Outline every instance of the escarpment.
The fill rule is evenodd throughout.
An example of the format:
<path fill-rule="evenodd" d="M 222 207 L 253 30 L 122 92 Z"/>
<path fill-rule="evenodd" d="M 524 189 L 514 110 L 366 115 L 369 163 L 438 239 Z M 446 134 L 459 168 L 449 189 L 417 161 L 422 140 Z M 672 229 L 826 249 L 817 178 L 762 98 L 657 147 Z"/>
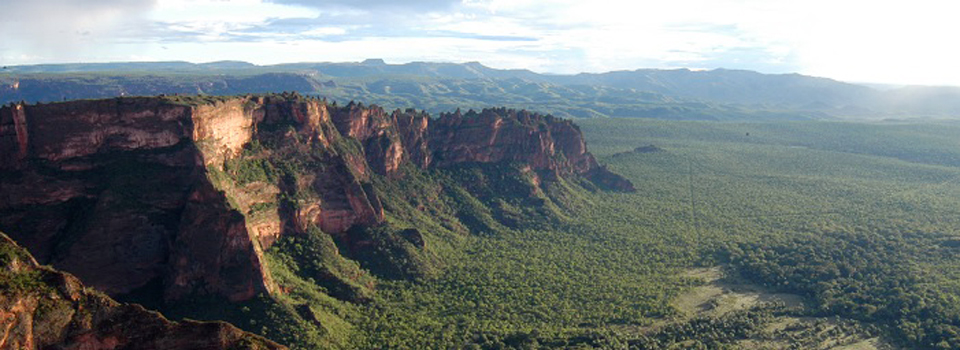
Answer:
<path fill-rule="evenodd" d="M 595 182 L 611 189 L 622 191 L 634 191 L 632 184 L 618 175 L 611 173 L 599 165 L 595 158 L 588 151 L 580 129 L 571 121 L 524 111 L 520 111 L 503 108 L 490 108 L 478 113 L 471 111 L 464 115 L 459 111 L 443 115 L 430 127 L 429 146 L 433 151 L 430 164 L 440 167 L 444 167 L 471 162 L 489 163 L 516 162 L 528 165 L 535 171 L 546 174 L 553 179 L 563 176 L 580 175 L 592 180 L 605 179 Z"/>
<path fill-rule="evenodd" d="M 138 305 L 121 304 L 100 293 L 88 289 L 74 276 L 39 265 L 24 249 L 18 246 L 4 234 L 0 233 L 0 315 L 0 349 L 231 349 L 286 349 L 284 347 L 258 336 L 243 331 L 225 322 L 169 321 L 156 312 L 149 311 Z"/>
<path fill-rule="evenodd" d="M 381 234 L 367 229 L 383 226 L 402 202 L 428 213 L 431 197 L 450 189 L 440 184 L 406 197 L 377 187 L 386 182 L 404 183 L 415 172 L 441 171 L 471 164 L 521 164 L 518 173 L 533 194 L 539 187 L 566 177 L 581 177 L 609 189 L 633 191 L 630 182 L 600 166 L 587 150 L 579 129 L 572 122 L 522 111 L 492 108 L 477 112 L 443 114 L 437 120 L 414 110 L 387 112 L 378 107 L 352 103 L 338 107 L 317 99 L 285 94 L 223 98 L 193 97 L 120 98 L 35 105 L 13 105 L 0 108 L 0 227 L 29 250 L 40 262 L 74 273 L 88 285 L 115 296 L 158 293 L 168 302 L 198 295 L 217 295 L 233 301 L 249 300 L 258 294 L 281 292 L 272 279 L 264 252 L 285 236 L 319 231 L 330 236 L 345 256 L 374 259 L 383 251 L 419 257 L 429 246 L 420 231 L 407 226 Z M 337 282 L 337 271 L 318 271 L 317 280 L 333 283 L 328 290 L 344 290 L 345 299 L 363 298 L 355 282 Z"/>

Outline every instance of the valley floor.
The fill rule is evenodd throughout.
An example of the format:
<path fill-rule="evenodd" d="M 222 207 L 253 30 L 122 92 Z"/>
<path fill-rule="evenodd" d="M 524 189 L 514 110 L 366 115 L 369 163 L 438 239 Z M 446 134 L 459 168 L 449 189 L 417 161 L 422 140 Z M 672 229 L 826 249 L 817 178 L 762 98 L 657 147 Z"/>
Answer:
<path fill-rule="evenodd" d="M 601 192 L 561 181 L 564 190 L 547 205 L 561 216 L 557 222 L 517 225 L 484 224 L 487 230 L 469 235 L 436 235 L 421 227 L 428 243 L 426 251 L 443 264 L 429 277 L 415 280 L 377 279 L 376 293 L 367 304 L 346 303 L 315 291 L 316 287 L 291 271 L 273 271 L 279 283 L 293 290 L 282 301 L 302 324 L 320 325 L 320 338 L 308 338 L 289 322 L 278 332 L 302 344 L 334 348 L 403 349 L 600 348 L 623 349 L 709 348 L 832 349 L 960 348 L 960 193 L 960 124 L 948 122 L 888 123 L 794 122 L 748 123 L 685 122 L 635 119 L 577 120 L 599 161 L 633 182 L 637 193 Z M 507 198 L 484 203 L 522 220 L 530 211 Z M 268 252 L 273 267 L 285 256 Z M 258 330 L 261 324 L 241 326 Z M 264 326 L 267 335 L 278 330 Z"/>
<path fill-rule="evenodd" d="M 960 148 L 954 136 L 960 134 L 960 125 L 954 123 L 874 124 L 816 122 L 756 123 L 724 123 L 607 119 L 579 121 L 593 150 L 614 171 L 626 175 L 638 188 L 637 194 L 578 192 L 570 201 L 569 224 L 561 228 L 509 230 L 490 236 L 465 238 L 461 253 L 451 253 L 450 264 L 438 279 L 425 283 L 385 282 L 380 320 L 369 325 L 373 345 L 405 338 L 397 347 L 523 346 L 534 343 L 548 347 L 611 347 L 728 346 L 748 348 L 875 348 L 960 346 L 952 336 L 960 298 L 960 252 L 949 246 L 960 238 Z M 652 144 L 661 150 L 653 152 L 633 152 L 634 148 Z M 734 279 L 714 266 L 721 266 L 740 277 Z"/>

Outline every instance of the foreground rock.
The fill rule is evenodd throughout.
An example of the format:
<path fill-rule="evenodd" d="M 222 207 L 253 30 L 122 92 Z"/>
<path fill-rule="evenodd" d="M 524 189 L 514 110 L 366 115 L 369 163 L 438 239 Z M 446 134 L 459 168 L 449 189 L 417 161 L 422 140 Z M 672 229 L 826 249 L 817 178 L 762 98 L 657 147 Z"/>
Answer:
<path fill-rule="evenodd" d="M 158 313 L 146 310 L 139 305 L 121 304 L 104 295 L 84 287 L 75 276 L 38 265 L 25 250 L 18 246 L 4 234 L 0 233 L 0 315 L 0 349 L 210 349 L 285 349 L 285 347 L 255 335 L 244 332 L 225 322 L 169 321 Z"/>

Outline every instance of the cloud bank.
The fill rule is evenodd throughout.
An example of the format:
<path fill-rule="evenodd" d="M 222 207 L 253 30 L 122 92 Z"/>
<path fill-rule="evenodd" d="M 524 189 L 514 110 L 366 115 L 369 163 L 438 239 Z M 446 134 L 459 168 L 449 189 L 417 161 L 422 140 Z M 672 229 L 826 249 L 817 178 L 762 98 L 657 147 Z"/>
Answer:
<path fill-rule="evenodd" d="M 613 0 L 560 0 L 548 2 L 529 0 L 426 0 L 401 2 L 382 0 L 101 0 L 86 1 L 54 0 L 0 1 L 6 13 L 17 13 L 0 25 L 0 59 L 6 64 L 78 61 L 159 60 L 211 61 L 229 59 L 265 64 L 304 61 L 358 61 L 368 58 L 382 58 L 391 63 L 414 61 L 477 61 L 499 68 L 526 68 L 541 72 L 564 73 L 591 72 L 643 68 L 718 68 L 749 69 L 769 73 L 799 72 L 851 81 L 960 85 L 960 72 L 951 66 L 960 59 L 960 50 L 951 47 L 952 33 L 960 32 L 960 22 L 950 18 L 957 10 L 951 2 L 930 0 L 908 2 L 851 0 L 846 1 L 722 0 L 631 1 Z"/>
<path fill-rule="evenodd" d="M 75 59 L 96 51 L 97 47 L 105 44 L 105 39 L 123 38 L 138 31 L 135 24 L 156 5 L 157 0 L 86 0 L 82 1 L 64 0 L 0 0 L 0 7 L 5 15 L 0 23 L 0 46 L 5 52 L 14 53 L 27 60 L 56 58 Z"/>

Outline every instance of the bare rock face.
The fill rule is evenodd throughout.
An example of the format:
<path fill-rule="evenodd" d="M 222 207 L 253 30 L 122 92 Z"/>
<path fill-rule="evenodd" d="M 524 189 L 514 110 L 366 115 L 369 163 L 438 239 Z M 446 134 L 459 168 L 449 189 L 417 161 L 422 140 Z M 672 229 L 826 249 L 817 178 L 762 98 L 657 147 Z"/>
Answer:
<path fill-rule="evenodd" d="M 384 213 L 380 200 L 376 193 L 369 185 L 365 186 L 365 176 L 359 176 L 358 171 L 350 169 L 367 169 L 351 161 L 357 158 L 339 158 L 335 157 L 330 160 L 329 166 L 318 172 L 310 185 L 310 189 L 317 194 L 318 198 L 312 205 L 318 208 L 311 215 L 300 220 L 319 227 L 323 232 L 334 234 L 344 233 L 355 225 L 368 226 L 373 226 L 383 221 Z"/>
<path fill-rule="evenodd" d="M 433 150 L 430 166 L 445 167 L 472 162 L 485 163 L 514 162 L 526 164 L 531 170 L 543 174 L 546 179 L 555 179 L 562 176 L 579 175 L 591 180 L 601 181 L 604 188 L 621 191 L 631 192 L 635 190 L 629 181 L 599 165 L 593 156 L 588 152 L 580 129 L 570 121 L 525 111 L 519 111 L 502 108 L 491 108 L 477 113 L 472 111 L 464 115 L 459 112 L 441 115 L 430 127 L 429 148 Z"/>
<path fill-rule="evenodd" d="M 165 297 L 174 300 L 194 293 L 223 295 L 233 302 L 247 300 L 272 287 L 272 282 L 262 256 L 262 250 L 258 245 L 259 241 L 247 227 L 245 217 L 239 212 L 229 207 L 227 197 L 208 183 L 199 183 L 190 194 L 182 210 L 179 227 L 175 231 L 177 238 L 170 243 L 164 276 L 166 288 Z"/>
<path fill-rule="evenodd" d="M 362 143 L 367 162 L 378 174 L 392 176 L 396 175 L 401 163 L 406 160 L 403 144 L 397 130 L 397 121 L 395 116 L 388 115 L 382 108 L 365 108 L 361 105 L 352 102 L 344 108 L 334 109 L 332 119 L 342 135 L 356 139 Z"/>
<path fill-rule="evenodd" d="M 171 322 L 158 313 L 146 310 L 138 305 L 120 304 L 106 296 L 87 288 L 74 276 L 38 265 L 34 259 L 5 235 L 0 232 L 0 287 L 0 327 L 3 331 L 0 340 L 0 349 L 239 349 L 285 349 L 285 347 L 222 322 L 199 322 L 193 321 Z"/>
<path fill-rule="evenodd" d="M 5 158 L 0 167 L 4 181 L 0 182 L 0 225 L 46 264 L 70 270 L 92 286 L 112 295 L 123 295 L 158 281 L 165 286 L 164 297 L 174 299 L 193 293 L 211 293 L 242 301 L 272 288 L 260 251 L 260 241 L 248 228 L 242 214 L 229 206 L 225 193 L 219 191 L 207 168 L 235 156 L 251 139 L 256 125 L 263 120 L 263 102 L 243 98 L 198 105 L 173 103 L 161 98 L 128 98 L 31 106 L 17 105 L 0 109 L 0 145 Z"/>
<path fill-rule="evenodd" d="M 393 112 L 392 117 L 397 121 L 397 125 L 401 138 L 404 150 L 409 161 L 421 168 L 425 168 L 429 167 L 433 159 L 433 153 L 428 144 L 429 138 L 429 128 L 431 119 L 429 115 L 424 112 L 418 112 L 409 108 L 407 111 L 402 112 L 398 110 Z"/>
<path fill-rule="evenodd" d="M 457 113 L 441 115 L 439 120 L 431 127 L 430 146 L 434 151 L 434 166 L 444 167 L 466 162 L 494 163 L 499 162 L 518 162 L 528 164 L 536 171 L 549 170 L 560 175 L 581 174 L 598 166 L 592 155 L 586 152 L 586 147 L 579 129 L 570 122 L 525 111 L 510 110 L 502 109 L 485 109 L 478 114 L 469 112 L 466 116 Z"/>
<path fill-rule="evenodd" d="M 0 225 L 38 256 L 41 262 L 70 270 L 92 286 L 113 295 L 123 295 L 158 280 L 166 287 L 165 296 L 172 299 L 194 292 L 221 294 L 232 300 L 243 300 L 270 288 L 269 278 L 264 278 L 262 259 L 240 215 L 223 204 L 226 198 L 214 190 L 205 166 L 233 156 L 250 140 L 256 119 L 245 107 L 246 100 L 240 99 L 205 105 L 183 105 L 156 98 L 134 98 L 75 102 L 33 106 L 16 106 L 0 110 L 0 120 L 14 120 L 14 125 L 27 124 L 15 130 L 17 137 L 28 141 L 16 143 L 18 157 L 0 166 L 6 179 L 0 187 L 0 191 L 8 200 L 0 205 Z"/>
<path fill-rule="evenodd" d="M 444 168 L 466 163 L 523 163 L 536 184 L 565 176 L 581 176 L 609 189 L 633 191 L 630 182 L 600 166 L 587 150 L 579 129 L 572 122 L 522 111 L 492 108 L 477 112 L 445 114 L 436 120 L 412 110 L 387 113 L 378 107 L 353 104 L 337 107 L 316 99 L 285 95 L 221 98 L 199 97 L 122 98 L 37 105 L 13 105 L 0 108 L 0 227 L 27 248 L 39 261 L 73 273 L 90 286 L 117 297 L 162 285 L 163 300 L 173 301 L 194 295 L 218 295 L 234 301 L 248 300 L 258 294 L 277 292 L 262 253 L 285 234 L 302 233 L 315 226 L 356 250 L 372 246 L 367 236 L 351 237 L 352 227 L 376 227 L 385 222 L 385 208 L 372 179 L 377 176 L 403 182 L 404 168 Z M 426 249 L 420 232 L 403 236 L 416 249 Z"/>

